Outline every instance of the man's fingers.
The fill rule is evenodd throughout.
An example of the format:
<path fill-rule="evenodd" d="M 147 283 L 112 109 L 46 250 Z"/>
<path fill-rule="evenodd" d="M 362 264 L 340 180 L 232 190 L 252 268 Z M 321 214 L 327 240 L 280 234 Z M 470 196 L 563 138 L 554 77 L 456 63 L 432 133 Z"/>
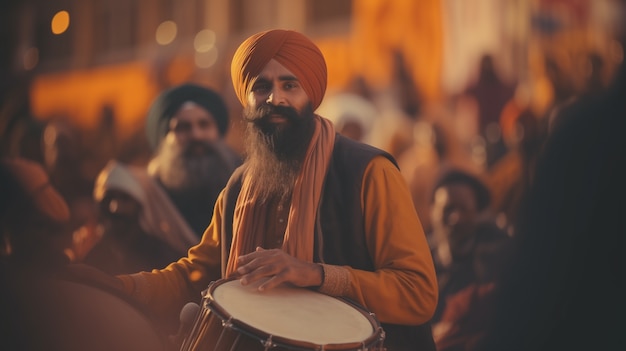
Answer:
<path fill-rule="evenodd" d="M 261 257 L 267 254 L 263 253 L 271 250 L 266 250 L 261 247 L 257 247 L 255 251 L 245 255 L 239 256 L 237 259 L 239 266 L 244 265 L 248 263 L 258 257 Z"/>
<path fill-rule="evenodd" d="M 318 282 L 320 278 L 312 276 L 310 264 L 298 260 L 277 249 L 268 250 L 258 247 L 256 251 L 242 256 L 238 260 L 239 266 L 236 271 L 240 276 L 240 282 L 244 285 L 249 285 L 262 279 L 267 278 L 259 287 L 259 290 L 265 290 L 273 288 L 285 282 L 289 282 L 297 286 L 311 286 Z"/>
<path fill-rule="evenodd" d="M 274 276 L 277 272 L 278 273 L 274 265 L 263 265 L 256 267 L 243 267 L 247 272 L 242 276 L 240 280 L 243 285 L 246 285 L 254 282 L 262 278 Z"/>
<path fill-rule="evenodd" d="M 258 290 L 262 291 L 271 289 L 279 285 L 284 282 L 284 279 L 283 279 L 281 274 L 277 274 L 279 275 L 275 275 L 267 280 L 262 284 L 258 287 Z"/>

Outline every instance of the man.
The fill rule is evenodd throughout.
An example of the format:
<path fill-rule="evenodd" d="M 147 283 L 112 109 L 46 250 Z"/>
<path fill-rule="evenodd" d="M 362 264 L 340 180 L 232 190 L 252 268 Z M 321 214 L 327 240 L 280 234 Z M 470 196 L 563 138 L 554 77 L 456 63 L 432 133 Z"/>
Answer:
<path fill-rule="evenodd" d="M 431 239 L 431 244 L 439 288 L 439 301 L 432 323 L 438 322 L 446 306 L 447 299 L 468 286 L 475 283 L 491 281 L 494 277 L 496 269 L 500 267 L 504 252 L 509 239 L 508 234 L 496 225 L 489 214 L 490 196 L 489 190 L 479 178 L 468 172 L 456 169 L 451 169 L 442 175 L 434 187 L 431 208 L 431 220 L 433 228 Z"/>
<path fill-rule="evenodd" d="M 104 238 L 85 259 L 85 262 L 114 274 L 135 272 L 137 267 L 147 270 L 154 268 L 162 268 L 172 260 L 171 251 L 175 258 L 185 254 L 190 247 L 198 243 L 202 233 L 209 223 L 216 198 L 225 185 L 233 170 L 241 164 L 240 157 L 222 140 L 228 128 L 228 112 L 225 102 L 216 92 L 196 84 L 183 84 L 163 92 L 153 103 L 148 114 L 146 125 L 148 141 L 156 151 L 146 170 L 135 166 L 127 166 L 113 160 L 103 170 L 96 180 L 94 196 L 100 206 L 104 228 L 108 228 Z M 135 262 L 127 264 L 131 251 L 139 253 L 131 258 Z M 130 235 L 138 230 L 145 232 L 139 237 Z M 145 247 L 148 241 L 152 250 Z M 129 221 L 140 225 L 129 225 Z M 147 235 L 150 240 L 143 240 Z M 112 256 L 120 257 L 117 261 Z"/>
<path fill-rule="evenodd" d="M 103 271 L 113 275 L 129 273 L 163 267 L 180 257 L 190 247 L 194 245 L 195 236 L 189 228 L 176 236 L 176 228 L 186 229 L 188 226 L 183 217 L 179 215 L 167 196 L 142 168 L 126 166 L 112 160 L 103 171 L 106 176 L 97 179 L 96 185 L 100 216 L 99 222 L 104 233 L 95 246 L 89 250 L 82 262 L 96 267 Z M 152 184 L 153 191 L 145 191 L 141 184 Z M 176 240 L 180 238 L 186 238 L 188 241 Z M 188 234 L 184 237 L 180 234 Z"/>
<path fill-rule="evenodd" d="M 385 328 L 387 348 L 391 350 L 434 349 L 429 323 L 437 302 L 437 286 L 432 259 L 422 228 L 405 183 L 391 156 L 382 151 L 337 135 L 330 121 L 312 112 L 320 105 L 326 89 L 327 73 L 325 61 L 319 49 L 305 36 L 295 31 L 271 30 L 255 34 L 243 42 L 234 55 L 231 72 L 236 95 L 244 107 L 245 118 L 248 123 L 245 140 L 248 155 L 244 165 L 236 171 L 217 201 L 212 221 L 199 244 L 190 250 L 188 256 L 160 271 L 121 276 L 125 290 L 153 310 L 173 315 L 188 301 L 195 301 L 210 281 L 223 277 L 238 276 L 242 285 L 262 282 L 258 289 L 267 290 L 283 283 L 314 289 L 326 294 L 350 298 L 374 312 Z"/>
<path fill-rule="evenodd" d="M 158 151 L 148 166 L 148 172 L 164 189 L 195 233 L 200 236 L 210 221 L 210 214 L 214 206 L 216 197 L 225 185 L 233 170 L 241 164 L 239 156 L 227 145 L 223 139 L 227 131 L 229 121 L 227 107 L 222 97 L 212 90 L 193 84 L 183 84 L 161 94 L 153 104 L 149 112 L 146 127 L 149 141 Z"/>

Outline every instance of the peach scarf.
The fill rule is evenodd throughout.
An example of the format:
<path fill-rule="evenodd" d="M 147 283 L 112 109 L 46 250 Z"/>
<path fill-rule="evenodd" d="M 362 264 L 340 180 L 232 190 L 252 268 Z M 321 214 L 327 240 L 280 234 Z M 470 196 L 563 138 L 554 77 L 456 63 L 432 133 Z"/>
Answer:
<path fill-rule="evenodd" d="M 309 262 L 313 262 L 315 220 L 324 182 L 334 145 L 335 131 L 331 121 L 316 115 L 315 120 L 315 130 L 307 150 L 300 174 L 295 183 L 282 250 L 299 259 Z M 233 225 L 233 239 L 226 271 L 226 277 L 237 269 L 237 258 L 241 255 L 254 251 L 257 246 L 261 246 L 264 240 L 267 217 L 267 207 L 258 201 L 258 196 L 253 190 L 253 179 L 245 174 L 242 183 L 242 187 L 235 206 Z"/>

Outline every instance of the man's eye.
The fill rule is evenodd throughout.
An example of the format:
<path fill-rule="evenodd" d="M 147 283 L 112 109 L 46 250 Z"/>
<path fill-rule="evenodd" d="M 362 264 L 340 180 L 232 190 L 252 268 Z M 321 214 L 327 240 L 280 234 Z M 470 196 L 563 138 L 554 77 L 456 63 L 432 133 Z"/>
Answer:
<path fill-rule="evenodd" d="M 198 122 L 198 126 L 202 129 L 208 129 L 212 127 L 214 123 L 210 120 L 202 120 Z"/>
<path fill-rule="evenodd" d="M 287 82 L 287 84 L 286 82 L 284 86 L 285 88 L 286 89 L 294 89 L 298 87 L 297 83 L 293 82 Z"/>
<path fill-rule="evenodd" d="M 187 123 L 178 123 L 174 126 L 173 130 L 178 133 L 185 132 L 187 132 L 191 130 L 191 125 Z"/>
<path fill-rule="evenodd" d="M 255 85 L 252 90 L 255 92 L 265 92 L 269 90 L 270 88 L 271 87 L 267 84 L 258 84 L 260 85 Z"/>

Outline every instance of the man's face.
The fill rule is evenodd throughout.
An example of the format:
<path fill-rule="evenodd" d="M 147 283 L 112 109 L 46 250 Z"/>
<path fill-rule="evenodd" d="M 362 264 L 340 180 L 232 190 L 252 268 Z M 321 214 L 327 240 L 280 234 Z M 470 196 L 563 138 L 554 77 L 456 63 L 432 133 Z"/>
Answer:
<path fill-rule="evenodd" d="M 291 107 L 301 114 L 306 106 L 310 105 L 310 101 L 299 80 L 294 74 L 285 67 L 272 58 L 259 74 L 248 96 L 248 106 L 257 109 L 266 104 L 277 106 Z M 277 114 L 272 114 L 268 116 L 268 122 L 276 125 L 280 125 L 288 122 L 285 117 Z"/>
<path fill-rule="evenodd" d="M 185 102 L 170 121 L 169 130 L 158 149 L 149 169 L 150 174 L 157 175 L 165 187 L 172 190 L 196 189 L 202 187 L 210 186 L 214 183 L 221 184 L 224 177 L 228 178 L 229 172 L 225 165 L 220 149 L 223 142 L 215 119 L 210 112 L 192 102 Z"/>
<path fill-rule="evenodd" d="M 245 140 L 246 148 L 248 156 L 247 161 L 249 171 L 258 186 L 261 198 L 267 198 L 275 196 L 282 197 L 290 193 L 315 128 L 314 114 L 308 97 L 297 78 L 291 72 L 272 59 L 258 76 L 248 96 L 248 103 L 244 111 L 244 118 L 248 123 Z"/>
<path fill-rule="evenodd" d="M 441 187 L 435 191 L 434 200 L 432 205 L 431 216 L 434 227 L 443 229 L 443 232 L 447 233 L 448 237 L 444 239 L 448 241 L 453 249 L 467 240 L 472 236 L 478 213 L 476 201 L 474 193 L 470 186 L 463 184 L 448 184 Z"/>
<path fill-rule="evenodd" d="M 185 102 L 170 120 L 169 131 L 166 138 L 176 143 L 187 153 L 198 156 L 206 153 L 206 148 L 204 145 L 214 142 L 220 139 L 219 129 L 216 120 L 210 112 L 196 104 L 192 102 Z"/>
<path fill-rule="evenodd" d="M 255 148 L 261 145 L 253 145 L 258 142 L 265 145 L 281 159 L 297 159 L 306 148 L 313 130 L 313 113 L 309 99 L 298 79 L 287 69 L 276 61 L 272 59 L 259 74 L 248 96 L 249 103 L 244 112 L 244 117 L 251 125 L 252 130 L 259 132 L 263 136 L 251 145 Z"/>

